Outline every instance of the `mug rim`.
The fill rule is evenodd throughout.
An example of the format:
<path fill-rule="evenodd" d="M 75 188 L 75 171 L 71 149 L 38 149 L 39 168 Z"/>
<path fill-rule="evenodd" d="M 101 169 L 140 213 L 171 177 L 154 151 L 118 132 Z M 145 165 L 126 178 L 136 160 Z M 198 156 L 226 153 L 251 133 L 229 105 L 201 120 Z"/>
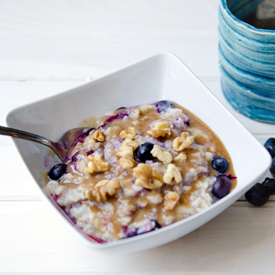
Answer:
<path fill-rule="evenodd" d="M 260 29 L 253 26 L 237 18 L 230 10 L 227 5 L 227 0 L 220 0 L 220 7 L 223 15 L 225 19 L 232 27 L 234 26 L 238 28 L 244 32 L 249 32 L 259 37 L 268 36 L 274 40 L 270 41 L 271 42 L 275 42 L 275 35 L 275 30 L 264 29 Z M 228 18 L 229 22 L 227 20 Z"/>

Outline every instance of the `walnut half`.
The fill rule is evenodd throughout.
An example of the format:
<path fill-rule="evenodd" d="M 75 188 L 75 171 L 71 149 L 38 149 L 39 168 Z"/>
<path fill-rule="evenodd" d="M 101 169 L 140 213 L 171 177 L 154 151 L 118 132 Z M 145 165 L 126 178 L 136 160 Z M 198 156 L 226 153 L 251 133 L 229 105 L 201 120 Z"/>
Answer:
<path fill-rule="evenodd" d="M 134 160 L 134 159 L 127 157 L 129 158 L 125 158 L 123 157 L 119 159 L 118 164 L 119 164 L 121 168 L 128 170 L 129 170 L 135 166 L 136 164 Z"/>
<path fill-rule="evenodd" d="M 107 195 L 111 196 L 115 195 L 116 191 L 116 190 L 120 188 L 120 183 L 118 179 L 116 178 L 115 178 L 111 180 L 103 180 L 99 182 L 94 186 L 92 186 L 84 191 L 84 194 L 86 198 L 92 201 L 93 200 L 97 201 L 98 202 L 103 202 L 107 200 Z"/>
<path fill-rule="evenodd" d="M 177 183 L 181 182 L 182 178 L 181 174 L 177 167 L 173 164 L 169 164 L 165 173 L 163 177 L 163 179 L 166 184 L 170 184 L 173 178 L 174 178 L 176 183 Z"/>
<path fill-rule="evenodd" d="M 166 135 L 170 136 L 171 134 L 171 130 L 168 122 L 166 121 L 159 121 L 155 123 L 153 129 L 152 129 L 148 131 L 147 132 L 148 135 L 153 137 L 156 138 L 160 137 L 165 137 Z"/>
<path fill-rule="evenodd" d="M 160 188 L 163 184 L 163 175 L 157 173 L 155 169 L 151 169 L 153 168 L 149 165 L 143 164 L 138 164 L 138 166 L 133 169 L 133 173 L 136 178 L 135 185 L 139 186 L 143 186 L 144 188 L 151 189 L 155 189 Z"/>
<path fill-rule="evenodd" d="M 180 197 L 179 194 L 173 191 L 171 191 L 167 193 L 164 198 L 164 209 L 166 210 L 170 210 L 174 209 L 175 206 L 179 200 Z"/>
<path fill-rule="evenodd" d="M 119 158 L 123 157 L 127 158 L 133 158 L 133 153 L 135 149 L 139 146 L 138 142 L 134 141 L 136 140 L 131 140 L 130 138 L 126 138 L 122 144 L 119 150 L 116 154 L 117 157 Z"/>
<path fill-rule="evenodd" d="M 97 129 L 93 134 L 92 137 L 95 141 L 102 142 L 105 140 L 104 134 L 102 133 L 103 132 Z"/>
<path fill-rule="evenodd" d="M 128 138 L 132 140 L 135 138 L 136 132 L 135 128 L 133 127 L 128 127 L 128 130 L 124 130 L 120 133 L 120 137 L 124 139 Z"/>
<path fill-rule="evenodd" d="M 157 158 L 165 164 L 167 164 L 171 162 L 173 158 L 171 154 L 167 151 L 161 147 L 157 145 L 154 145 L 153 149 L 151 150 L 151 154 L 155 157 Z"/>
<path fill-rule="evenodd" d="M 108 162 L 104 162 L 99 154 L 94 154 L 96 155 L 90 155 L 87 157 L 88 161 L 88 163 L 87 167 L 84 168 L 84 172 L 88 174 L 92 174 L 97 172 L 108 171 L 109 169 L 109 164 Z"/>
<path fill-rule="evenodd" d="M 189 136 L 189 133 L 187 132 L 183 132 L 181 135 L 181 137 L 178 137 L 173 140 L 172 146 L 174 151 L 179 152 L 180 152 L 189 147 L 194 141 L 194 136 Z"/>

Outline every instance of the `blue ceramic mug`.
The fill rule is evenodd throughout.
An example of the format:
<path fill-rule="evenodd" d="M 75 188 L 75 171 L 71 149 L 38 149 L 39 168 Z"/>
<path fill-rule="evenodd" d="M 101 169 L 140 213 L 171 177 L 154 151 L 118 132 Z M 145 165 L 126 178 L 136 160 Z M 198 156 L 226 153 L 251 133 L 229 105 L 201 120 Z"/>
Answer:
<path fill-rule="evenodd" d="M 259 29 L 243 21 L 255 14 L 256 7 L 264 0 L 220 0 L 219 13 L 219 49 L 221 76 L 221 83 L 223 92 L 226 98 L 233 107 L 241 113 L 253 119 L 262 121 L 275 123 L 275 31 L 271 30 Z"/>

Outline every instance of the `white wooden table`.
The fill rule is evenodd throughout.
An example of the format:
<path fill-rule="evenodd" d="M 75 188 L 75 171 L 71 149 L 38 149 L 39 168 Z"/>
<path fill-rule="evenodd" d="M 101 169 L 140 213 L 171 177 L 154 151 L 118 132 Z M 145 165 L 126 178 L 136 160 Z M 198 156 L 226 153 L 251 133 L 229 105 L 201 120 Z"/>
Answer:
<path fill-rule="evenodd" d="M 13 108 L 59 93 L 144 58 L 162 52 L 172 52 L 181 58 L 202 81 L 226 106 L 241 123 L 263 144 L 268 137 L 275 136 L 275 125 L 255 122 L 234 111 L 225 100 L 221 91 L 218 55 L 217 14 L 218 0 L 154 0 L 86 1 L 0 0 L 0 124 L 5 126 L 5 115 Z M 0 169 L 0 273 L 41 273 L 84 274 L 92 273 L 97 274 L 130 273 L 145 274 L 162 272 L 166 274 L 210 274 L 215 273 L 254 274 L 274 272 L 275 246 L 275 202 L 273 198 L 262 208 L 251 207 L 245 200 L 241 199 L 211 222 L 183 238 L 163 246 L 146 251 L 125 255 L 102 255 L 90 250 L 76 240 L 39 197 L 31 177 L 19 156 L 11 139 L 0 135 L 1 164 Z M 249 169 L 244 162 L 243 169 Z"/>

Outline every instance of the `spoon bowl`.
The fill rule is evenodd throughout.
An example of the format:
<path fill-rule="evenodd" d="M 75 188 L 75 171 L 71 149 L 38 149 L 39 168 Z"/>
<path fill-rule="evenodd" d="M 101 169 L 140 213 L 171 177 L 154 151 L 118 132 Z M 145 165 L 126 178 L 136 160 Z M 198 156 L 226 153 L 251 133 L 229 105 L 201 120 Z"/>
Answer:
<path fill-rule="evenodd" d="M 31 141 L 42 144 L 48 147 L 53 150 L 62 162 L 63 164 L 69 151 L 77 140 L 82 137 L 83 138 L 85 138 L 93 128 L 81 127 L 72 129 L 63 134 L 59 141 L 55 142 L 52 141 L 39 135 L 8 127 L 0 126 L 0 134 L 3 135 L 10 136 L 16 138 L 23 139 Z"/>

